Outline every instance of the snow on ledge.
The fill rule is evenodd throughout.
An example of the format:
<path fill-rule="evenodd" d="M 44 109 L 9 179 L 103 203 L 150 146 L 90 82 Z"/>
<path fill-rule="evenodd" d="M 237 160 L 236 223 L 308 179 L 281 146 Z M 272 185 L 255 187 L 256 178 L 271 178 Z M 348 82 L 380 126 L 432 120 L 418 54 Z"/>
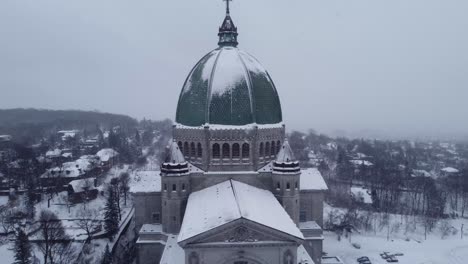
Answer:
<path fill-rule="evenodd" d="M 211 124 L 207 123 L 203 125 L 199 126 L 188 126 L 177 123 L 175 125 L 176 128 L 185 129 L 203 129 L 207 127 L 212 130 L 246 130 L 253 129 L 256 127 L 259 129 L 263 129 L 282 128 L 284 125 L 283 121 L 279 123 L 273 124 L 259 124 L 255 123 L 244 125 L 234 126 L 236 125 L 227 125 Z"/>

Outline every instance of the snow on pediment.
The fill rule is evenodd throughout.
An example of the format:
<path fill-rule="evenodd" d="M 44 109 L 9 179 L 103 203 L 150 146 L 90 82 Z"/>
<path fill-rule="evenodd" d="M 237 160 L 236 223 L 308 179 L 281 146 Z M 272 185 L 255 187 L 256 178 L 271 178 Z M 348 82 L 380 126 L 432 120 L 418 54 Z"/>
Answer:
<path fill-rule="evenodd" d="M 289 242 L 293 243 L 298 241 L 297 238 L 274 229 L 270 228 L 246 219 L 239 219 L 225 225 L 208 231 L 193 238 L 186 241 L 182 244 L 189 244 L 230 243 L 256 243 L 260 242 L 267 243 Z"/>

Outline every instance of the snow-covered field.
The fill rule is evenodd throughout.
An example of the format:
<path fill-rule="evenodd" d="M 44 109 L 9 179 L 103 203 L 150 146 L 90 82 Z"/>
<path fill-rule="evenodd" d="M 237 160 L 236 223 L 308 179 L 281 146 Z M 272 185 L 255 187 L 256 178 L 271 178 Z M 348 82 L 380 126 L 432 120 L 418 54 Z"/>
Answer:
<path fill-rule="evenodd" d="M 403 239 L 395 239 L 388 241 L 385 236 L 363 235 L 352 235 L 351 242 L 347 239 L 343 238 L 339 242 L 336 234 L 329 232 L 325 232 L 324 251 L 331 255 L 336 255 L 341 257 L 346 264 L 352 264 L 357 263 L 356 258 L 363 256 L 368 256 L 374 264 L 388 263 L 378 255 L 383 252 L 396 253 L 402 253 L 405 255 L 397 257 L 400 264 L 464 264 L 468 263 L 468 236 L 463 241 L 460 236 L 452 237 L 442 240 L 440 237 L 432 236 L 426 240 L 417 241 L 413 240 L 407 241 Z M 353 247 L 351 243 L 357 243 L 361 246 L 360 250 Z"/>
<path fill-rule="evenodd" d="M 427 233 L 427 240 L 424 234 L 424 225 L 420 216 L 416 218 L 393 214 L 389 214 L 389 221 L 391 228 L 387 225 L 383 226 L 379 225 L 381 215 L 375 212 L 372 216 L 374 229 L 369 231 L 356 230 L 348 237 L 342 236 L 339 242 L 337 233 L 331 232 L 324 232 L 325 241 L 324 239 L 323 251 L 327 253 L 331 256 L 338 256 L 347 264 L 357 264 L 356 259 L 362 256 L 367 256 L 373 264 L 378 264 L 389 263 L 381 258 L 380 254 L 386 252 L 390 254 L 402 253 L 404 255 L 396 257 L 401 264 L 468 264 L 468 219 L 459 218 L 439 220 L 432 230 Z M 338 208 L 334 208 L 325 203 L 324 214 L 324 220 L 327 221 L 329 216 L 329 212 L 333 211 L 342 214 L 347 210 Z M 405 230 L 405 222 L 415 223 L 414 228 L 408 231 Z M 365 211 L 360 211 L 361 214 L 365 214 Z M 463 225 L 463 238 L 461 234 Z M 359 248 L 353 246 L 357 244 Z"/>

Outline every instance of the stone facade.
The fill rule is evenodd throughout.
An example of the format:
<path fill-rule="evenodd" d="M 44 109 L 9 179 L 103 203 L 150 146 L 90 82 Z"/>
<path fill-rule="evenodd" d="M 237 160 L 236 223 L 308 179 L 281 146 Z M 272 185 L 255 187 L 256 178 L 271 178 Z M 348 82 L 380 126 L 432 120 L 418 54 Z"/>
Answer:
<path fill-rule="evenodd" d="M 264 126 L 260 125 L 250 125 L 237 127 L 211 126 L 207 125 L 203 127 L 188 127 L 175 124 L 173 136 L 184 156 L 186 160 L 203 170 L 208 171 L 255 171 L 273 160 L 283 142 L 285 135 L 285 126 L 282 124 Z"/>

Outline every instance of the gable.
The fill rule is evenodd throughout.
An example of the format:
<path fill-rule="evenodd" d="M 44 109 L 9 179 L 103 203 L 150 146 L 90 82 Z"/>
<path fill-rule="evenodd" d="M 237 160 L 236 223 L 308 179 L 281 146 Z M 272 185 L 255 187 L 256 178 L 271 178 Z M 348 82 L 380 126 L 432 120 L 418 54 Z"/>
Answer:
<path fill-rule="evenodd" d="M 178 242 L 182 247 L 189 246 L 202 246 L 234 244 L 238 246 L 243 244 L 248 245 L 267 242 L 276 243 L 301 243 L 301 240 L 291 235 L 277 230 L 270 227 L 259 224 L 250 220 L 241 218 L 219 227 L 215 228 L 185 241 Z"/>

